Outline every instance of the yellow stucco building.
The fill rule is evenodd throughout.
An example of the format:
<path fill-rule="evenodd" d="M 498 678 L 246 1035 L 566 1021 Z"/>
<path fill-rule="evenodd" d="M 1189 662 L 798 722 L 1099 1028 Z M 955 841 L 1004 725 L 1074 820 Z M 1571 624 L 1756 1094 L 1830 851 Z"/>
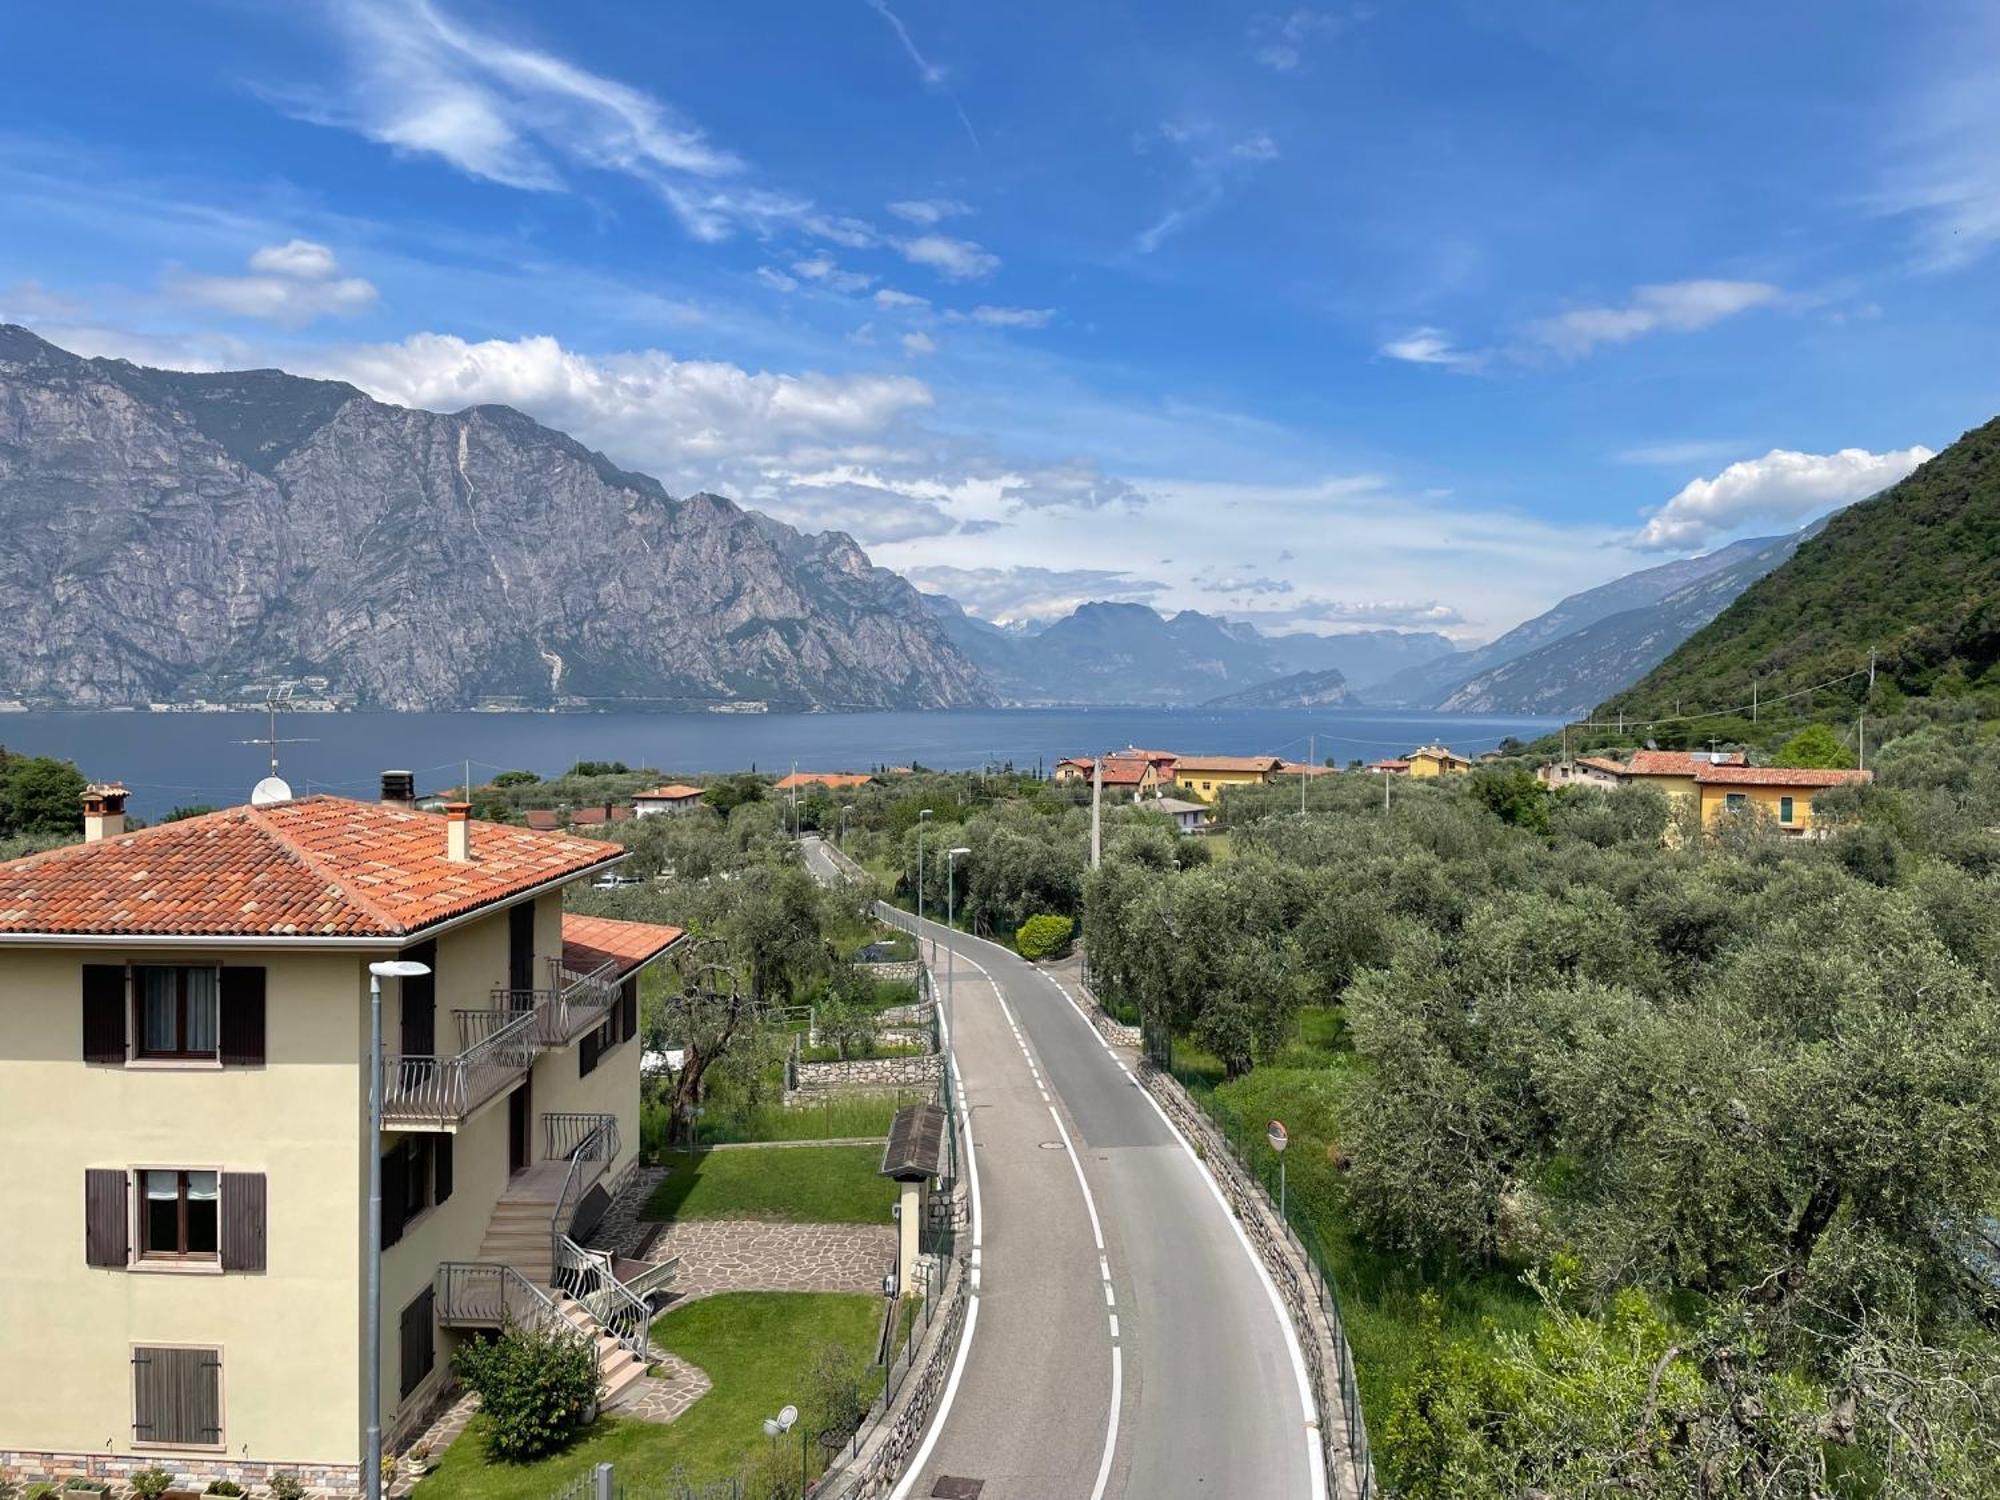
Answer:
<path fill-rule="evenodd" d="M 1871 780 L 1874 773 L 1864 770 L 1750 767 L 1741 752 L 1639 750 L 1623 763 L 1595 758 L 1584 758 L 1595 774 L 1573 779 L 1580 784 L 1602 785 L 1636 781 L 1659 788 L 1679 809 L 1697 809 L 1701 826 L 1708 829 L 1728 813 L 1752 810 L 1766 817 L 1781 831 L 1804 836 L 1815 831 L 1813 798 L 1829 788 Z"/>
<path fill-rule="evenodd" d="M 1268 783 L 1284 763 L 1278 756 L 1218 757 L 1179 757 L 1175 765 L 1174 780 L 1180 790 L 1205 802 L 1214 803 L 1229 787 Z"/>
<path fill-rule="evenodd" d="M 1440 745 L 1427 745 L 1412 751 L 1402 759 L 1408 764 L 1406 774 L 1412 778 L 1434 778 L 1449 774 L 1461 774 L 1470 770 L 1472 763 L 1468 758 L 1459 755 Z"/>
<path fill-rule="evenodd" d="M 219 1476 L 262 1488 L 279 1472 L 335 1494 L 357 1491 L 362 1470 L 369 1157 L 382 1165 L 380 1428 L 391 1449 L 420 1423 L 447 1379 L 452 1341 L 495 1322 L 503 1301 L 560 1309 L 571 1286 L 587 1319 L 607 1294 L 571 1276 L 577 1203 L 562 1201 L 563 1183 L 611 1186 L 637 1161 L 639 1092 L 636 974 L 680 937 L 677 929 L 564 918 L 561 889 L 624 858 L 618 845 L 469 821 L 462 803 L 437 814 L 318 796 L 124 832 L 122 788 L 86 797 L 86 842 L 0 865 L 0 1133 L 8 1146 L 9 1211 L 0 1221 L 0 1337 L 14 1374 L 0 1403 L 0 1480 L 122 1476 L 157 1464 L 197 1491 Z M 430 974 L 383 981 L 384 1131 L 368 1138 L 369 963 L 420 960 Z M 622 1345 L 599 1365 L 609 1400 L 644 1366 Z"/>

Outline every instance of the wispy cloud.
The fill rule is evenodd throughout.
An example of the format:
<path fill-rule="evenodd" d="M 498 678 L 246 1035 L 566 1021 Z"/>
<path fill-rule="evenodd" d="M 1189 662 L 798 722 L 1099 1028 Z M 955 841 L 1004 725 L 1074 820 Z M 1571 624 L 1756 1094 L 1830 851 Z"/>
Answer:
<path fill-rule="evenodd" d="M 949 595 L 974 615 L 997 623 L 1060 618 L 1087 602 L 1145 602 L 1167 591 L 1167 585 L 1119 570 L 1086 568 L 1056 569 L 1038 566 L 968 568 L 948 565 L 930 565 L 907 569 L 907 574 L 922 590 Z"/>
<path fill-rule="evenodd" d="M 606 171 L 632 177 L 654 192 L 697 239 L 720 240 L 739 227 L 789 226 L 842 243 L 867 242 L 873 234 L 865 224 L 816 214 L 808 200 L 751 184 L 746 164 L 657 97 L 579 66 L 551 52 L 514 43 L 461 22 L 429 0 L 331 0 L 330 11 L 344 45 L 345 76 L 335 88 L 271 90 L 274 100 L 303 119 L 353 131 L 406 155 L 435 157 L 472 176 L 522 190 L 561 191 L 575 172 Z"/>
<path fill-rule="evenodd" d="M 931 62 L 919 49 L 906 26 L 884 0 L 866 0 L 870 7 L 890 26 L 926 87 L 944 94 L 951 104 L 965 132 L 975 149 L 981 149 L 980 139 L 955 91 L 951 86 L 945 69 Z"/>
<path fill-rule="evenodd" d="M 875 279 L 872 275 L 843 269 L 829 256 L 821 255 L 799 260 L 792 264 L 791 270 L 797 277 L 843 293 L 855 293 L 865 290 Z"/>
<path fill-rule="evenodd" d="M 372 305 L 378 296 L 375 286 L 363 278 L 340 275 L 335 253 L 325 244 L 294 238 L 286 243 L 261 247 L 249 257 L 247 275 L 208 275 L 172 270 L 165 277 L 166 289 L 176 298 L 236 316 L 299 326 L 323 316 L 356 313 Z"/>
<path fill-rule="evenodd" d="M 1856 447 L 1822 455 L 1774 449 L 1761 458 L 1733 463 L 1712 478 L 1693 479 L 1649 518 L 1632 545 L 1649 550 L 1692 550 L 1753 522 L 1797 523 L 1816 513 L 1864 498 L 1901 479 L 1934 455 L 1928 448 L 1917 446 L 1877 454 Z"/>
<path fill-rule="evenodd" d="M 916 330 L 903 335 L 900 342 L 905 354 L 912 357 L 924 356 L 935 353 L 938 347 L 936 341 L 928 334 L 920 330 Z"/>
<path fill-rule="evenodd" d="M 1409 363 L 1437 366 L 1462 373 L 1476 373 L 1485 367 L 1489 357 L 1485 352 L 1458 349 L 1446 331 L 1432 327 L 1421 327 L 1383 343 L 1378 352 L 1385 357 Z"/>
<path fill-rule="evenodd" d="M 982 279 L 997 269 L 1001 263 L 1000 258 L 977 243 L 936 233 L 930 233 L 894 242 L 895 249 L 909 262 L 932 269 L 949 281 Z"/>
<path fill-rule="evenodd" d="M 1686 465 L 1710 462 L 1743 450 L 1748 444 L 1738 441 L 1704 440 L 1683 440 L 1640 445 L 1620 450 L 1612 455 L 1615 462 L 1632 465 Z"/>
<path fill-rule="evenodd" d="M 1153 133 L 1136 137 L 1133 146 L 1143 155 L 1163 141 L 1182 158 L 1186 178 L 1179 199 L 1136 236 L 1133 247 L 1141 254 L 1153 254 L 1164 242 L 1217 208 L 1233 183 L 1261 165 L 1276 160 L 1281 155 L 1277 143 L 1267 131 L 1228 131 L 1206 122 L 1167 121 Z"/>
<path fill-rule="evenodd" d="M 893 288 L 883 287 L 875 292 L 872 299 L 878 308 L 888 311 L 916 311 L 928 309 L 931 305 L 929 299 Z"/>
<path fill-rule="evenodd" d="M 980 305 L 964 312 L 952 311 L 947 317 L 991 327 L 1038 329 L 1046 327 L 1052 322 L 1056 314 L 1056 309 Z"/>
<path fill-rule="evenodd" d="M 1248 34 L 1250 53 L 1255 61 L 1276 71 L 1291 72 L 1299 67 L 1310 44 L 1316 39 L 1334 36 L 1368 17 L 1370 12 L 1357 8 L 1341 13 L 1299 7 L 1283 13 L 1259 15 L 1252 20 Z"/>
<path fill-rule="evenodd" d="M 1624 343 L 1654 332 L 1690 332 L 1704 329 L 1743 312 L 1778 301 L 1781 289 L 1765 282 L 1699 279 L 1638 287 L 1626 304 L 1579 307 L 1533 324 L 1528 331 L 1534 341 L 1564 357 L 1581 358 L 1604 344 Z"/>
<path fill-rule="evenodd" d="M 972 214 L 971 206 L 957 200 L 944 197 L 918 200 L 903 200 L 887 203 L 886 208 L 890 214 L 907 222 L 926 228 L 933 227 L 948 218 Z"/>

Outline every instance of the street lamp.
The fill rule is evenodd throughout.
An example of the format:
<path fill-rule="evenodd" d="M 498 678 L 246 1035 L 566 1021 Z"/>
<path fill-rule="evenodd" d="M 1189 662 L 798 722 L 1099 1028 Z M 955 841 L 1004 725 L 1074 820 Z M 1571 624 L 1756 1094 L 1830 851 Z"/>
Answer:
<path fill-rule="evenodd" d="M 380 1462 L 381 1266 L 381 1221 L 382 1199 L 380 1137 L 383 1126 L 383 1078 L 381 984 L 383 978 L 403 979 L 431 974 L 428 965 L 410 960 L 385 960 L 370 963 L 369 1131 L 365 1147 L 368 1163 L 369 1197 L 365 1341 L 365 1415 L 362 1493 L 366 1500 L 379 1500 L 382 1494 Z"/>
<path fill-rule="evenodd" d="M 918 863 L 917 915 L 918 921 L 917 938 L 919 962 L 921 963 L 921 949 L 923 925 L 924 889 L 924 862 L 925 842 L 924 829 L 925 823 L 932 815 L 932 808 L 920 809 Z M 936 949 L 933 943 L 933 955 Z"/>
<path fill-rule="evenodd" d="M 968 847 L 948 848 L 948 926 L 956 935 L 955 922 L 955 875 L 957 860 L 972 853 Z M 947 949 L 946 1015 L 948 1023 L 955 1022 L 955 980 L 955 946 Z"/>

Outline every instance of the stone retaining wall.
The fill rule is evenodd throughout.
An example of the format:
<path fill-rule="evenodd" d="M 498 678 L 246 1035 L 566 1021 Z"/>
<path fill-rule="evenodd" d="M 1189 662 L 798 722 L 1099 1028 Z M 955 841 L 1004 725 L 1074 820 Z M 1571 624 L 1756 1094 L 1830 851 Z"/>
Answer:
<path fill-rule="evenodd" d="M 115 1492 L 127 1492 L 131 1475 L 145 1469 L 164 1468 L 176 1476 L 176 1488 L 200 1491 L 215 1479 L 231 1479 L 249 1490 L 267 1487 L 276 1474 L 293 1474 L 307 1490 L 339 1496 L 358 1495 L 361 1485 L 360 1466 L 314 1463 L 250 1462 L 220 1453 L 192 1461 L 185 1455 L 114 1455 L 26 1450 L 0 1450 L 0 1481 L 23 1486 L 39 1482 L 61 1483 L 72 1477 L 88 1477 L 109 1482 Z"/>
<path fill-rule="evenodd" d="M 858 963 L 852 966 L 867 978 L 882 981 L 914 981 L 917 977 L 920 965 L 914 960 L 902 961 Z"/>
<path fill-rule="evenodd" d="M 869 1500 L 888 1493 L 903 1473 L 918 1447 L 955 1361 L 969 1303 L 969 1278 L 965 1262 L 954 1258 L 947 1263 L 943 1314 L 925 1330 L 911 1370 L 851 1462 L 823 1477 L 810 1492 L 815 1500 Z"/>
<path fill-rule="evenodd" d="M 882 1092 L 936 1088 L 940 1077 L 939 1055 L 929 1054 L 797 1064 L 795 1086 L 784 1095 L 787 1106 L 841 1092 Z"/>

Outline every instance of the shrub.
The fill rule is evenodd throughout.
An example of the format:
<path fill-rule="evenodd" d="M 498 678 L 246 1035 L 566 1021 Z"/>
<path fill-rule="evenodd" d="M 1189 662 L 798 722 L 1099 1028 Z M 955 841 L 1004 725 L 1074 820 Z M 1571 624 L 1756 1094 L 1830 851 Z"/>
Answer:
<path fill-rule="evenodd" d="M 160 1467 L 151 1467 L 132 1474 L 130 1485 L 135 1494 L 147 1500 L 151 1500 L 173 1487 L 174 1477 L 172 1473 Z"/>
<path fill-rule="evenodd" d="M 207 1486 L 206 1493 L 228 1497 L 239 1497 L 245 1494 L 244 1488 L 234 1481 L 227 1479 L 216 1479 Z"/>
<path fill-rule="evenodd" d="M 454 1359 L 454 1371 L 479 1398 L 486 1420 L 486 1446 L 491 1457 L 505 1462 L 525 1462 L 555 1451 L 567 1444 L 583 1426 L 595 1403 L 599 1383 L 595 1352 L 587 1342 L 546 1331 L 508 1330 L 496 1339 L 472 1342 L 461 1347 Z"/>
<path fill-rule="evenodd" d="M 1016 947 L 1022 956 L 1032 961 L 1064 956 L 1069 951 L 1075 926 L 1073 919 L 1063 916 L 1044 914 L 1031 917 L 1016 931 Z"/>
<path fill-rule="evenodd" d="M 268 1488 L 272 1500 L 302 1500 L 305 1493 L 305 1487 L 295 1474 L 288 1473 L 279 1473 L 271 1477 Z"/>

